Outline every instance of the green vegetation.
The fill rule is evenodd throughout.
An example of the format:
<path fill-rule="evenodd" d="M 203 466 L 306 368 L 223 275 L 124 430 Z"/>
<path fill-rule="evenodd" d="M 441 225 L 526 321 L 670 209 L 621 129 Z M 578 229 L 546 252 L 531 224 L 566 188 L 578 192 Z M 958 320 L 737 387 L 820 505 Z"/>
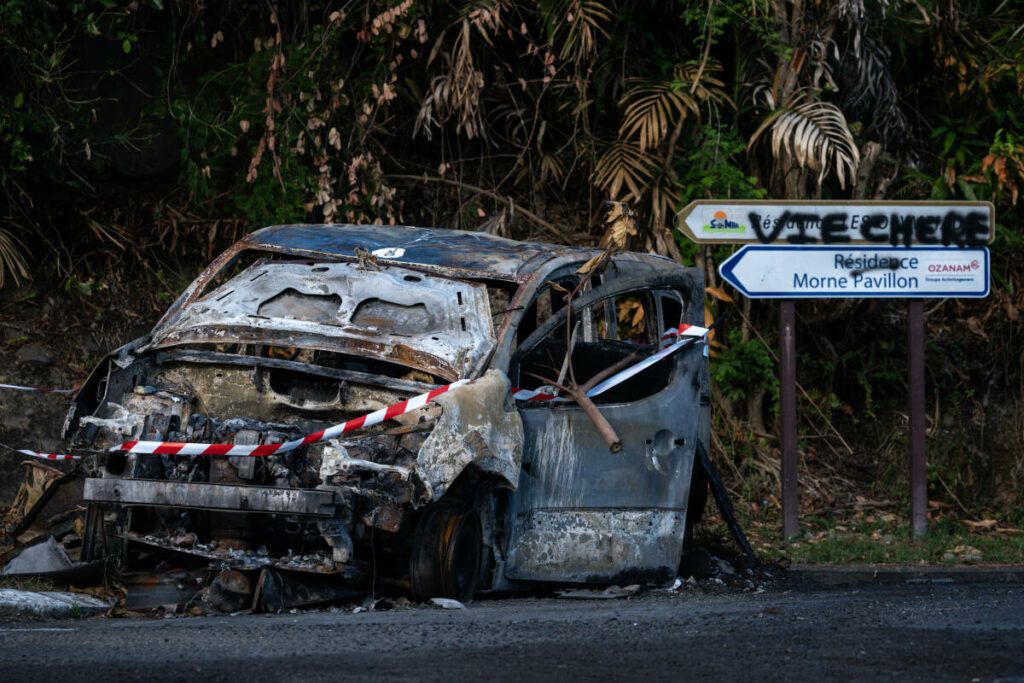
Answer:
<path fill-rule="evenodd" d="M 1024 564 L 1024 526 L 1012 514 L 1000 520 L 991 519 L 978 522 L 961 521 L 944 510 L 933 508 L 928 533 L 922 540 L 912 538 L 911 527 L 902 516 L 894 514 L 895 506 L 819 514 L 805 514 L 800 518 L 800 536 L 787 540 L 779 539 L 778 508 L 753 506 L 748 504 L 739 507 L 741 523 L 756 553 L 762 561 L 772 564 L 850 564 L 975 566 L 979 565 Z M 698 527 L 695 534 L 698 541 L 712 546 L 733 545 L 725 525 L 716 514 Z"/>
<path fill-rule="evenodd" d="M 58 586 L 46 579 L 35 576 L 0 576 L 0 588 L 3 588 L 28 591 L 48 591 L 63 590 Z"/>
<path fill-rule="evenodd" d="M 1024 564 L 1024 533 L 1012 528 L 1000 533 L 975 533 L 961 523 L 948 519 L 932 525 L 926 537 L 919 542 L 912 539 L 910 527 L 889 514 L 887 519 L 878 518 L 862 525 L 848 526 L 839 524 L 820 530 L 807 532 L 800 539 L 789 542 L 775 540 L 764 548 L 765 554 L 785 557 L 794 563 L 819 564 L 929 564 L 941 565 Z"/>

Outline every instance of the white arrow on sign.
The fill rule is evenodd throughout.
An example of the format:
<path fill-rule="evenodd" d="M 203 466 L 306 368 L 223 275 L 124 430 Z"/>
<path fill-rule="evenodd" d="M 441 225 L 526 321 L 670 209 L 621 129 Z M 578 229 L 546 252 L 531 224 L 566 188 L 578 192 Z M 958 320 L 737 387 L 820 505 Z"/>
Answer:
<path fill-rule="evenodd" d="M 749 298 L 850 298 L 873 297 L 902 298 L 935 298 L 986 297 L 989 292 L 989 252 L 987 248 L 901 247 L 808 247 L 747 245 L 720 265 L 719 271 L 722 277 Z"/>

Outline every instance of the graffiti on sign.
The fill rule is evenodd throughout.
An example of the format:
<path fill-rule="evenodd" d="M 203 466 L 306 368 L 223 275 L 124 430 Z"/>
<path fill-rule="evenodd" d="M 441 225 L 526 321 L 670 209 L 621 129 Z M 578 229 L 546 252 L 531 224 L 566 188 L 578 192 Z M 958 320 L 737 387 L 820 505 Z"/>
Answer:
<path fill-rule="evenodd" d="M 721 243 L 752 243 L 788 245 L 837 245 L 853 243 L 909 247 L 913 245 L 955 247 L 979 247 L 991 242 L 994 236 L 993 206 L 986 202 L 816 202 L 728 201 L 701 200 L 690 204 L 678 216 L 679 229 L 696 242 Z"/>

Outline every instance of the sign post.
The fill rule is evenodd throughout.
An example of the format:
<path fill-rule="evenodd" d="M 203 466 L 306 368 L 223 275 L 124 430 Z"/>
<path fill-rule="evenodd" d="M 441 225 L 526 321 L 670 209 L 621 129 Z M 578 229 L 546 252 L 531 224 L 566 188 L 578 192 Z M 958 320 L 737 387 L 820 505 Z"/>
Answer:
<path fill-rule="evenodd" d="M 796 405 L 795 304 L 792 299 L 785 299 L 780 302 L 779 313 L 780 321 L 780 411 L 782 451 L 781 458 L 782 482 L 783 538 L 789 538 L 798 535 L 798 516 L 799 504 L 798 500 L 797 451 L 797 424 Z"/>
<path fill-rule="evenodd" d="M 925 339 L 923 301 L 917 298 L 908 303 L 908 360 L 910 472 L 911 492 L 910 498 L 912 531 L 914 536 L 919 538 L 925 534 L 927 529 L 927 495 L 925 433 Z"/>
<path fill-rule="evenodd" d="M 795 341 L 794 302 L 795 298 L 870 297 L 903 298 L 908 300 L 908 368 L 910 428 L 911 517 L 914 537 L 923 537 L 927 527 L 927 497 L 925 433 L 924 298 L 986 297 L 990 286 L 988 243 L 994 238 L 994 207 L 989 202 L 854 202 L 836 201 L 700 200 L 685 207 L 678 215 L 678 228 L 697 243 L 748 244 L 720 265 L 719 274 L 748 298 L 780 298 L 780 408 L 782 455 L 782 498 L 783 536 L 790 537 L 798 534 L 797 439 L 795 396 Z"/>

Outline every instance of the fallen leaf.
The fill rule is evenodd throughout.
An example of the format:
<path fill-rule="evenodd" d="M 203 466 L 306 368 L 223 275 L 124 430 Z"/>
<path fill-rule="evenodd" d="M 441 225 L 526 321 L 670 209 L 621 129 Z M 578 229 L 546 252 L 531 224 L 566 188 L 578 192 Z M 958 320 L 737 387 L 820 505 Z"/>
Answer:
<path fill-rule="evenodd" d="M 969 329 L 976 334 L 980 336 L 987 341 L 989 339 L 983 328 L 983 324 L 979 318 L 973 316 L 967 319 L 967 324 Z"/>
<path fill-rule="evenodd" d="M 998 521 L 994 519 L 984 519 L 979 521 L 963 520 L 963 523 L 970 528 L 976 530 L 989 530 L 998 526 Z"/>
<path fill-rule="evenodd" d="M 724 302 L 733 302 L 733 298 L 720 287 L 709 287 L 711 286 L 705 288 L 705 292 L 711 296 L 711 297 Z"/>

